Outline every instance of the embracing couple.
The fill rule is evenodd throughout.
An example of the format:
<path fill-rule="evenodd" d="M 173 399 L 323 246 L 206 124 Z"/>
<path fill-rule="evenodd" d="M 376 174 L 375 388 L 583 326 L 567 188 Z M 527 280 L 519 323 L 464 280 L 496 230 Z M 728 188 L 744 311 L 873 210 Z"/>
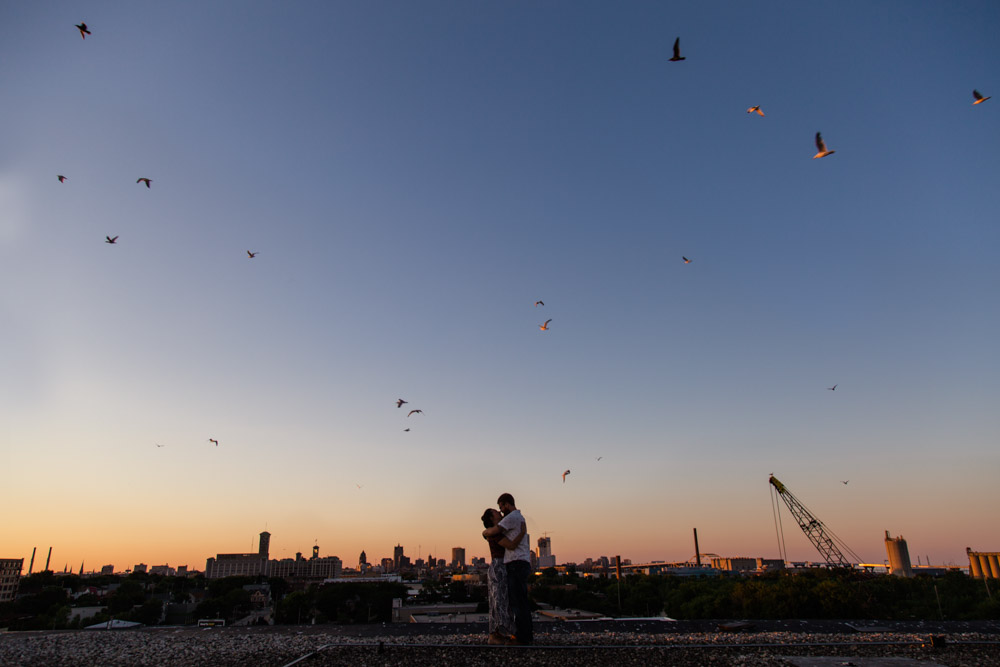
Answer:
<path fill-rule="evenodd" d="M 482 519 L 485 529 L 482 534 L 489 544 L 491 559 L 488 575 L 490 644 L 505 644 L 528 645 L 532 643 L 532 625 L 530 605 L 527 592 L 527 585 L 531 573 L 529 543 L 526 532 L 526 523 L 511 494 L 505 492 L 497 499 L 499 510 L 490 508 L 484 512 Z"/>

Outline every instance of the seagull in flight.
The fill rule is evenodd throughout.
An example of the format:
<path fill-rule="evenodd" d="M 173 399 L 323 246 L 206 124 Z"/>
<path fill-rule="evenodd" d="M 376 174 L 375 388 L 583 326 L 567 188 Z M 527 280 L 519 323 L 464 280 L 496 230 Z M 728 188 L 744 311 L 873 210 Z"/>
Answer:
<path fill-rule="evenodd" d="M 410 428 L 406 428 L 402 431 L 406 432 L 410 432 L 411 429 Z"/>
<path fill-rule="evenodd" d="M 106 236 L 106 240 L 105 242 L 109 244 L 116 244 L 116 242 L 119 237 L 117 234 L 115 237 Z"/>
<path fill-rule="evenodd" d="M 154 443 L 157 448 L 161 448 L 165 446 L 158 443 Z"/>
<path fill-rule="evenodd" d="M 680 56 L 679 37 L 675 41 L 673 48 L 673 57 L 669 59 L 672 62 L 684 60 L 687 58 Z"/>
<path fill-rule="evenodd" d="M 548 324 L 553 320 L 550 318 L 543 324 L 539 325 L 541 331 L 546 331 L 549 329 Z"/>
<path fill-rule="evenodd" d="M 86 23 L 80 22 L 82 23 L 74 26 L 79 29 L 82 39 L 86 39 L 86 35 L 90 35 L 92 33 L 88 29 Z"/>
<path fill-rule="evenodd" d="M 684 256 L 682 256 L 682 259 L 685 264 L 690 264 L 692 260 Z"/>
<path fill-rule="evenodd" d="M 357 484 L 356 485 L 359 490 L 362 489 L 363 485 Z"/>
<path fill-rule="evenodd" d="M 566 480 L 566 476 L 570 474 L 571 470 L 567 470 L 562 473 L 562 480 L 564 484 Z"/>
<path fill-rule="evenodd" d="M 219 445 L 219 441 L 216 439 L 210 438 L 209 437 L 208 442 L 215 443 L 213 444 L 217 447 Z"/>
<path fill-rule="evenodd" d="M 418 409 L 414 409 L 410 411 L 407 416 L 408 417 L 415 413 L 419 414 L 423 414 L 422 410 Z"/>
<path fill-rule="evenodd" d="M 838 385 L 839 384 L 836 384 L 831 387 L 827 388 L 828 390 L 835 391 Z"/>
<path fill-rule="evenodd" d="M 751 107 L 747 109 L 747 114 L 755 112 L 760 116 L 763 117 L 765 116 L 764 112 L 760 109 L 760 105 L 756 105 Z"/>
<path fill-rule="evenodd" d="M 408 402 L 403 399 L 399 398 L 401 399 L 397 399 L 397 408 L 401 408 L 402 404 L 407 404 Z"/>
<path fill-rule="evenodd" d="M 60 183 L 64 183 L 67 179 L 68 178 L 63 175 L 57 175 L 57 179 L 58 179 Z"/>
<path fill-rule="evenodd" d="M 150 187 L 151 179 L 143 177 L 137 179 L 136 183 L 144 182 L 147 188 L 149 189 Z"/>
<path fill-rule="evenodd" d="M 984 97 L 979 91 L 974 89 L 973 92 L 974 100 L 973 105 L 979 104 L 991 98 L 991 96 Z"/>
<path fill-rule="evenodd" d="M 535 302 L 534 301 L 534 306 L 536 307 L 540 305 L 543 306 L 545 305 L 543 301 L 539 300 Z"/>
<path fill-rule="evenodd" d="M 248 257 L 252 259 L 253 257 L 254 259 L 258 253 L 259 255 L 259 252 L 252 252 L 248 250 L 247 251 Z"/>
<path fill-rule="evenodd" d="M 825 143 L 822 138 L 820 132 L 817 131 L 815 141 L 818 151 L 816 155 L 814 155 L 813 159 L 822 158 L 834 153 L 836 151 L 828 150 Z"/>
<path fill-rule="evenodd" d="M 850 480 L 843 481 L 842 479 L 841 483 L 845 485 L 847 485 L 848 484 Z"/>
<path fill-rule="evenodd" d="M 602 460 L 603 456 L 600 456 L 596 457 L 596 460 L 598 461 Z"/>

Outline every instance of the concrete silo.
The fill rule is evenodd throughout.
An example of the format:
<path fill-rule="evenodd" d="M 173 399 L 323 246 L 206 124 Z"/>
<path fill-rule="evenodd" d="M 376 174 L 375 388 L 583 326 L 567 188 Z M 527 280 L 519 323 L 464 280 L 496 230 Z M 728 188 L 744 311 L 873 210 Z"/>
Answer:
<path fill-rule="evenodd" d="M 987 578 L 1000 579 L 1000 553 L 996 552 L 973 552 L 971 548 L 967 548 L 967 554 L 969 558 L 970 566 L 970 576 L 977 578 Z"/>
<path fill-rule="evenodd" d="M 889 561 L 889 571 L 892 575 L 907 577 L 913 577 L 913 573 L 906 541 L 902 536 L 895 538 L 890 537 L 889 531 L 886 531 L 885 544 Z"/>

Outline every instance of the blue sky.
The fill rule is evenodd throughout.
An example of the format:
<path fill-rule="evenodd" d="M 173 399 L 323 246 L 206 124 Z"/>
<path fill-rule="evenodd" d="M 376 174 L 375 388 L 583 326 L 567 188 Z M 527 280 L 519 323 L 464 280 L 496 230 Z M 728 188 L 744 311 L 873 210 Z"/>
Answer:
<path fill-rule="evenodd" d="M 236 551 L 266 525 L 274 552 L 308 551 L 314 541 L 352 564 L 361 548 L 378 558 L 400 541 L 412 557 L 462 546 L 484 554 L 475 519 L 504 490 L 518 497 L 534 537 L 548 531 L 560 561 L 619 553 L 634 560 L 688 558 L 694 525 L 707 552 L 772 557 L 778 552 L 765 488 L 771 471 L 864 557 L 881 563 L 883 530 L 908 537 L 912 553 L 961 563 L 965 547 L 994 550 L 1000 537 L 974 508 L 996 505 L 998 471 L 997 230 L 997 99 L 973 106 L 972 91 L 999 92 L 996 3 L 903 3 L 293 2 L 128 4 L 70 2 L 3 6 L 0 180 L 0 328 L 0 464 L 15 473 L 0 500 L 21 510 L 0 546 L 14 558 L 51 543 L 70 561 L 200 563 L 213 553 Z M 785 533 L 791 558 L 817 557 L 803 536 Z M 813 161 L 817 130 L 836 154 Z M 393 402 L 400 396 L 425 413 L 408 418 Z M 678 35 L 685 62 L 667 62 Z M 73 25 L 82 20 L 94 33 L 82 41 Z"/>

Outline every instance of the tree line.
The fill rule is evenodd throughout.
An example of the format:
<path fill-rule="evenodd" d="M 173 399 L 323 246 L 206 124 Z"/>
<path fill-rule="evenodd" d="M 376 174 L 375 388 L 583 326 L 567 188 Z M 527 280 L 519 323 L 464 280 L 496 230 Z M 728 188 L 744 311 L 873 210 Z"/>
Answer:
<path fill-rule="evenodd" d="M 819 569 L 793 573 L 773 573 L 750 577 L 728 576 L 679 577 L 668 575 L 628 575 L 619 583 L 614 579 L 559 577 L 553 568 L 536 579 L 532 592 L 534 600 L 562 607 L 574 608 L 614 616 L 652 616 L 664 614 L 675 619 L 862 619 L 900 620 L 925 619 L 967 620 L 1000 618 L 1000 600 L 986 582 L 955 572 L 937 578 L 925 577 L 905 578 L 864 573 L 853 570 Z"/>

